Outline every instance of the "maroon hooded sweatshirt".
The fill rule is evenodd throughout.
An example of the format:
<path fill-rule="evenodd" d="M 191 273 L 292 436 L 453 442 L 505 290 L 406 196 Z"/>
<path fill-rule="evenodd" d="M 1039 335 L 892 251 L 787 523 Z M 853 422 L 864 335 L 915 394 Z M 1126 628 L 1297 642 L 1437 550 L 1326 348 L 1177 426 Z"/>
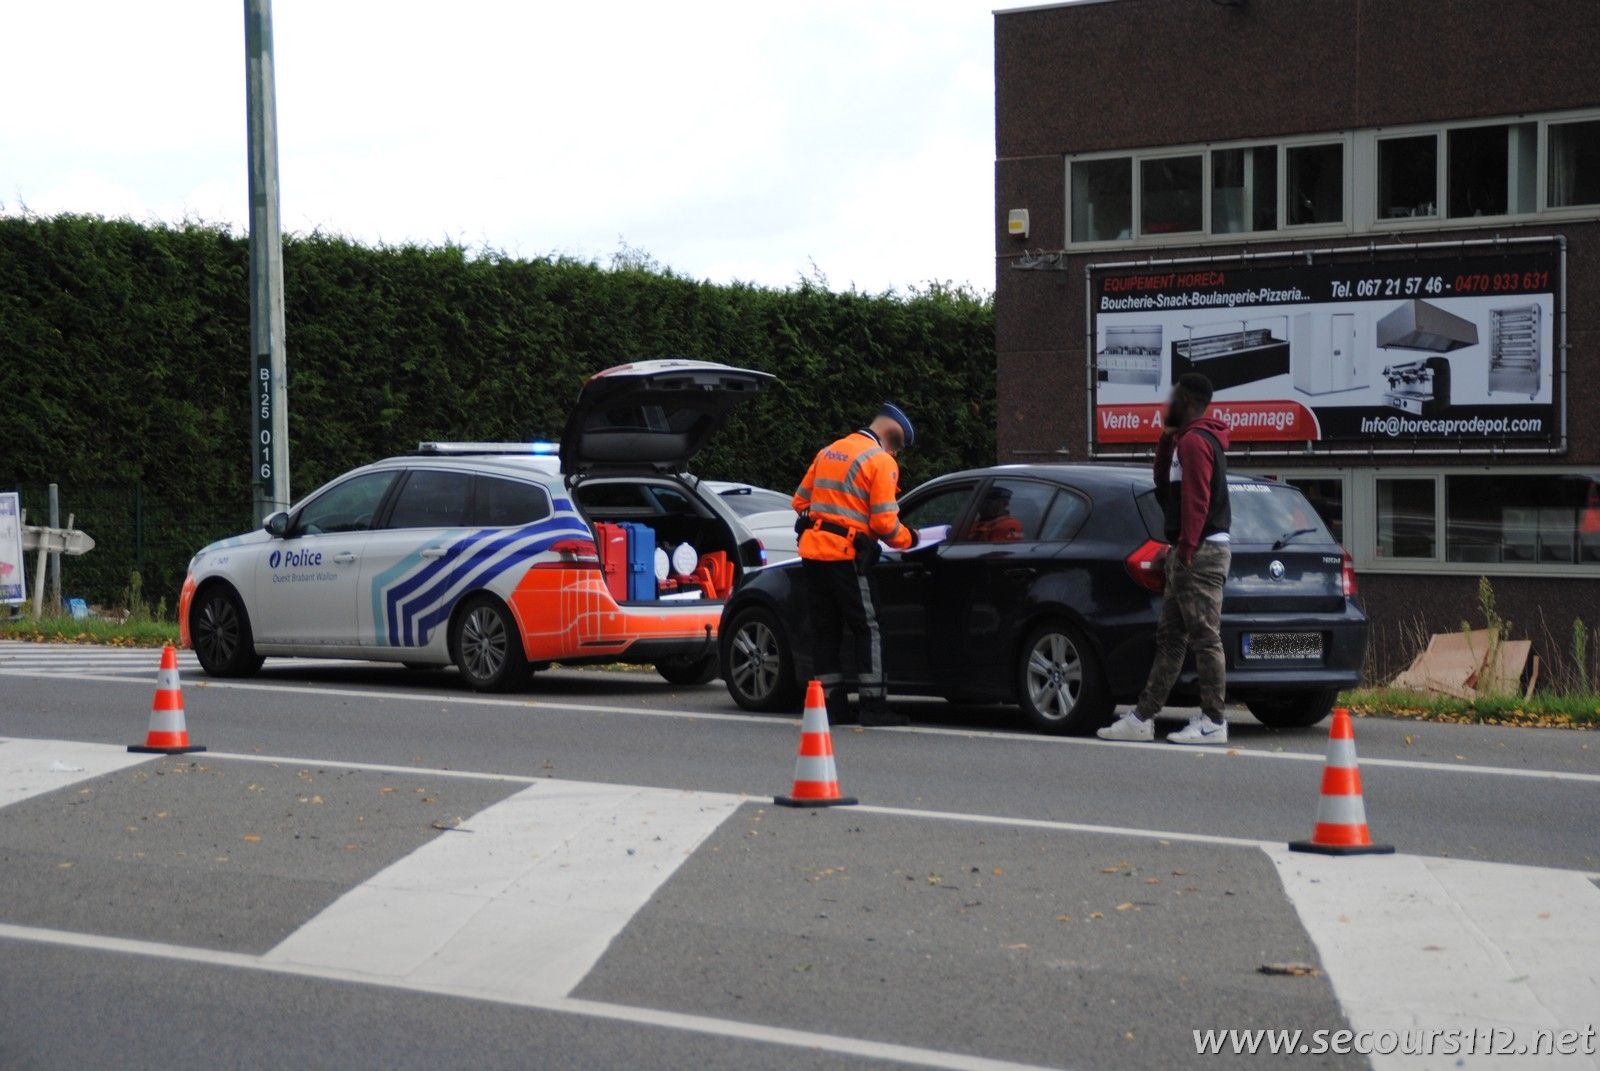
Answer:
<path fill-rule="evenodd" d="M 1185 425 L 1158 445 L 1154 468 L 1157 496 L 1163 508 L 1166 540 L 1177 546 L 1181 561 L 1191 562 L 1200 543 L 1208 536 L 1229 531 L 1231 521 L 1225 452 L 1229 444 L 1229 428 L 1223 421 L 1209 416 L 1201 416 Z"/>

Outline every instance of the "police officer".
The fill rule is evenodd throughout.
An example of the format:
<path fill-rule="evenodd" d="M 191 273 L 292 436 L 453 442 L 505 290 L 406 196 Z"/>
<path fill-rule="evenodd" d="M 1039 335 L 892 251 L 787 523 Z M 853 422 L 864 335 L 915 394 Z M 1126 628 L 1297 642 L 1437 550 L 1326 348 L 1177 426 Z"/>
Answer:
<path fill-rule="evenodd" d="M 899 521 L 897 455 L 914 442 L 914 427 L 904 411 L 887 402 L 870 425 L 830 444 L 817 454 L 792 500 L 799 517 L 796 523 L 813 633 L 813 672 L 826 691 L 829 720 L 835 724 L 852 723 L 840 652 L 846 626 L 854 639 L 861 724 L 871 726 L 904 725 L 910 720 L 888 710 L 872 568 L 880 554 L 879 539 L 898 550 L 914 546 L 917 533 Z"/>

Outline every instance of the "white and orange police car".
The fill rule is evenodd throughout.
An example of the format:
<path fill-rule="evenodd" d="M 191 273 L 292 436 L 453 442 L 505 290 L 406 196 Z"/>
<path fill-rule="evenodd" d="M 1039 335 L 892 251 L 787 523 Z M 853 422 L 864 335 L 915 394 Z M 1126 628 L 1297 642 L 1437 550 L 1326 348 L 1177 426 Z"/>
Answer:
<path fill-rule="evenodd" d="M 732 407 L 763 392 L 773 376 L 698 360 L 650 360 L 608 369 L 586 382 L 558 447 L 553 444 L 423 444 L 414 455 L 390 458 L 345 473 L 254 532 L 208 545 L 191 560 L 178 607 L 183 637 L 210 676 L 253 674 L 269 656 L 356 658 L 435 668 L 453 664 L 472 688 L 504 691 L 551 663 L 652 663 L 673 683 L 704 683 L 717 675 L 716 632 L 723 600 L 744 571 L 763 564 L 763 548 L 719 495 L 686 472 L 689 460 L 723 423 Z"/>

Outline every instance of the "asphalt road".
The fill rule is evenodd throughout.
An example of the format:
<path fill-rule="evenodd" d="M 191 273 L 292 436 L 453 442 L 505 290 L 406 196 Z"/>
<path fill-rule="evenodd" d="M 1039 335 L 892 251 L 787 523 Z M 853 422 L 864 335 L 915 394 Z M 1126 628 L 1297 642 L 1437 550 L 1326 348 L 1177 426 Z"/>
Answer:
<path fill-rule="evenodd" d="M 0 1067 L 839 1067 L 907 1065 L 1097 1067 L 1200 1066 L 1189 1031 L 1206 1027 L 1350 1026 L 1339 977 L 1261 975 L 1263 963 L 1319 964 L 1319 952 L 1261 848 L 1308 835 L 1315 812 L 1326 729 L 1273 732 L 1240 715 L 1227 750 L 1042 738 L 1021 731 L 1009 711 L 910 700 L 911 729 L 837 731 L 834 741 L 844 790 L 863 802 L 853 811 L 791 812 L 768 805 L 793 773 L 795 720 L 741 713 L 719 685 L 674 689 L 649 673 L 547 672 L 516 696 L 464 693 L 453 674 L 357 664 L 271 664 L 256 679 L 223 683 L 184 673 L 190 735 L 210 751 L 82 778 L 0 808 Z M 573 784 L 619 806 L 616 862 L 574 860 L 550 887 L 593 865 L 601 884 L 573 886 L 576 910 L 601 909 L 610 870 L 649 854 L 650 836 L 625 825 L 628 814 L 656 814 L 684 792 L 723 809 L 618 911 L 616 924 L 554 995 L 508 995 L 480 979 L 436 985 L 417 970 L 273 963 L 287 938 L 406 862 L 488 850 L 492 815 Z M 1600 872 L 1592 812 L 1600 791 L 1600 739 L 1584 733 L 1359 719 L 1356 730 L 1373 833 L 1408 855 Z M 58 653 L 0 644 L 0 738 L 128 745 L 143 736 L 154 656 Z M 518 935 L 506 934 L 511 965 L 538 976 L 543 935 Z M 1304 1066 L 1367 1066 L 1360 1056 L 1305 1057 Z M 428 919 L 428 901 L 415 897 L 409 918 Z"/>

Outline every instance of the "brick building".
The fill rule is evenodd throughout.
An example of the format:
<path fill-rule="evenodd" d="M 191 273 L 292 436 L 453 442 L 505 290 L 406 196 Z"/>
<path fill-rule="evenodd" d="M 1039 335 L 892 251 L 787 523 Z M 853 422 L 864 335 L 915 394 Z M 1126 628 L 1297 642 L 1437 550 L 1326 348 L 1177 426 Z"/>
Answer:
<path fill-rule="evenodd" d="M 1178 373 L 1197 368 L 1218 384 L 1215 406 L 1235 426 L 1234 470 L 1283 477 L 1302 487 L 1352 553 L 1381 646 L 1409 621 L 1447 630 L 1476 615 L 1478 577 L 1493 579 L 1503 613 L 1534 634 L 1565 642 L 1576 616 L 1600 625 L 1600 618 L 1600 306 L 1600 3 L 1565 0 L 1083 0 L 995 15 L 998 445 L 1002 461 L 1148 459 L 1160 400 Z"/>

